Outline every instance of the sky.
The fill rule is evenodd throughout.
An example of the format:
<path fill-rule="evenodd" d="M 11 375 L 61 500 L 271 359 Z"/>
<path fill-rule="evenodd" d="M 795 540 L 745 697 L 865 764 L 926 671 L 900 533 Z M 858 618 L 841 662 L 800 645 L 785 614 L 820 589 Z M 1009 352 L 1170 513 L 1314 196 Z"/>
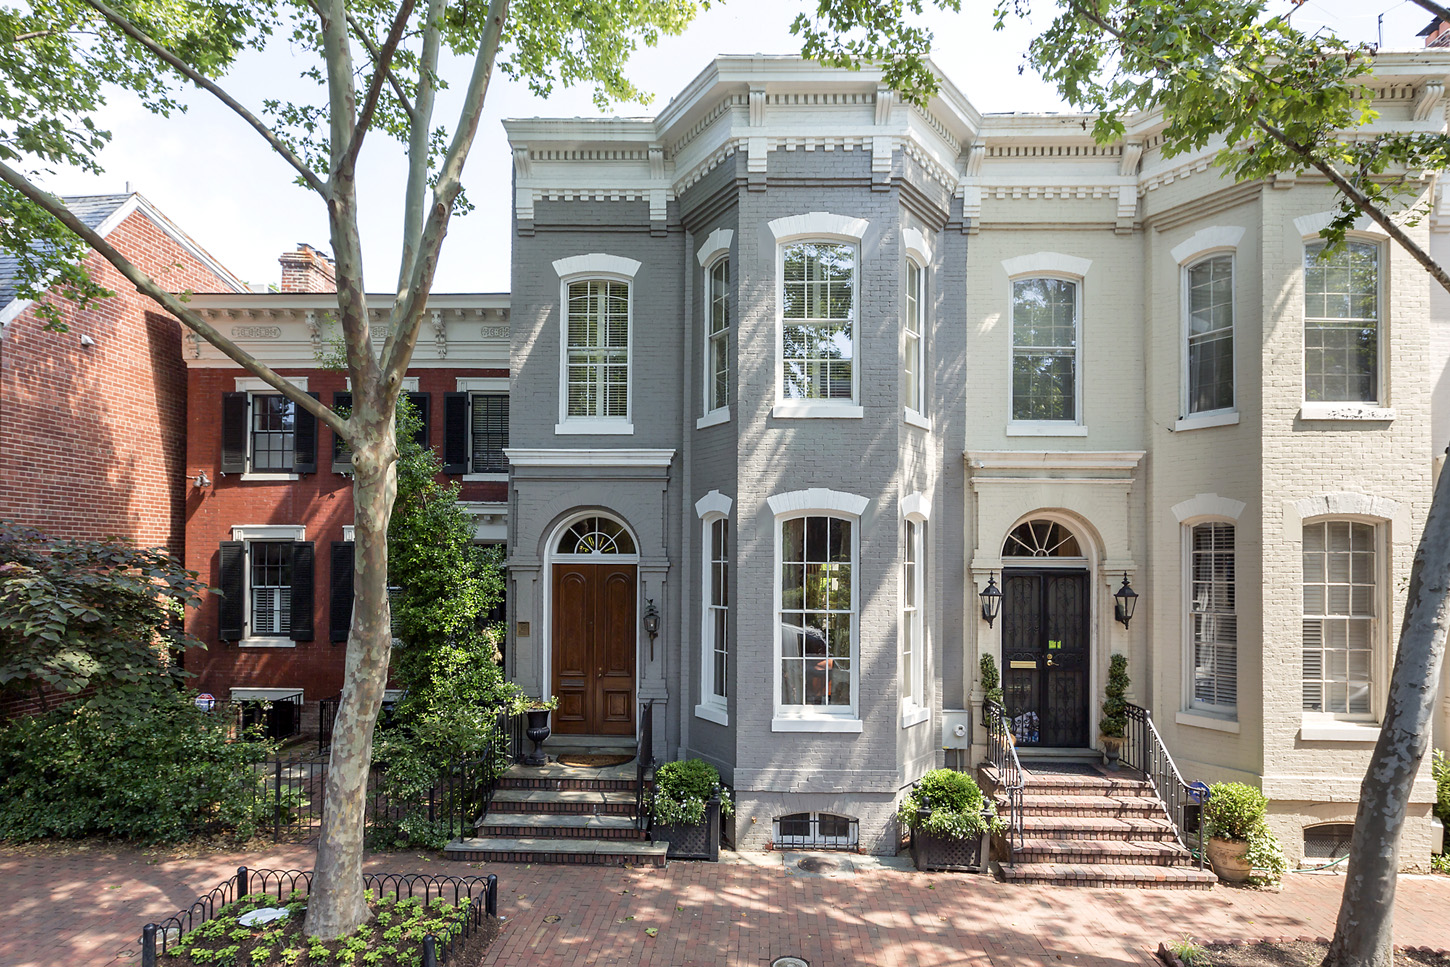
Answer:
<path fill-rule="evenodd" d="M 318 196 L 294 184 L 292 170 L 231 112 L 197 92 L 186 116 L 158 119 L 123 92 L 114 94 L 98 120 L 114 137 L 101 156 L 102 176 L 61 172 L 44 186 L 62 194 L 142 193 L 234 274 L 251 283 L 275 284 L 281 279 L 277 256 L 303 242 L 331 251 L 325 210 Z M 463 183 L 476 210 L 451 222 L 434 286 L 435 292 L 500 292 L 508 289 L 512 161 L 502 124 L 503 118 L 598 116 L 588 89 L 561 90 L 544 99 L 498 75 L 493 80 Z M 1022 65 L 1031 38 L 1049 23 L 1051 7 L 1039 0 L 1037 16 L 996 34 L 991 29 L 990 1 L 964 0 L 962 14 L 936 14 L 923 18 L 934 34 L 933 60 L 982 112 L 1067 110 L 1054 91 Z M 791 21 L 811 0 L 718 0 L 682 34 L 635 53 L 627 72 L 638 87 L 654 95 L 652 105 L 623 104 L 604 114 L 653 116 L 719 53 L 798 54 L 800 42 L 788 32 Z M 359 171 L 361 221 L 367 290 L 384 293 L 396 287 L 404 161 L 396 142 L 375 135 L 366 142 Z M 1308 31 L 1325 25 L 1347 40 L 1378 42 L 1391 51 L 1419 47 L 1417 33 L 1431 17 L 1408 0 L 1307 0 L 1294 15 L 1296 25 Z M 302 63 L 283 44 L 239 62 L 223 86 L 256 112 L 264 98 L 296 96 Z M 456 101 L 443 97 L 436 115 L 440 122 L 456 113 Z M 443 71 L 462 87 L 468 66 L 458 63 Z"/>

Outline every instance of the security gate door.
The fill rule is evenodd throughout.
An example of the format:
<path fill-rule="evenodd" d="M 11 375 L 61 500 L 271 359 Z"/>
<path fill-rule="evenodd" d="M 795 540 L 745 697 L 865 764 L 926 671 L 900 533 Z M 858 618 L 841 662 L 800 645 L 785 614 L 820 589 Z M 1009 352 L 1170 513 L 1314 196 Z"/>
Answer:
<path fill-rule="evenodd" d="M 1053 748 L 1079 748 L 1088 746 L 1088 576 L 1086 571 L 1055 569 L 1012 569 L 1003 571 L 1002 640 L 1004 705 L 1017 745 Z"/>

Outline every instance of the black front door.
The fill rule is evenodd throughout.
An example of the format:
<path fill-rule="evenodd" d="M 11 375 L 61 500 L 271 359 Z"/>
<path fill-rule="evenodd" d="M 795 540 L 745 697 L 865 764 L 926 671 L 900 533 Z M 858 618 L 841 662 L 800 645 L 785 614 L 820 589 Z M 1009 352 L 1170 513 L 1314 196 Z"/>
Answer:
<path fill-rule="evenodd" d="M 1017 745 L 1054 748 L 1076 748 L 1088 746 L 1088 576 L 1086 570 L 1014 569 L 1003 571 L 1002 640 L 1004 704 Z"/>

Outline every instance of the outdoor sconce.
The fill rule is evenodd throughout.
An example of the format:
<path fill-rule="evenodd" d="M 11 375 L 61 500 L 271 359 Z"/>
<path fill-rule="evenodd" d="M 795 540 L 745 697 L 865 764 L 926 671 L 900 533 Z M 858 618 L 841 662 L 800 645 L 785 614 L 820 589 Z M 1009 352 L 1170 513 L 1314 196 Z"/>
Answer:
<path fill-rule="evenodd" d="M 652 599 L 647 599 L 643 619 L 643 626 L 650 639 L 652 661 L 654 656 L 654 643 L 659 631 L 660 623 L 660 615 Z"/>
<path fill-rule="evenodd" d="M 1133 616 L 1139 595 L 1130 586 L 1125 571 L 1121 587 L 1114 593 L 1115 603 L 1115 618 L 1127 628 Z"/>
<path fill-rule="evenodd" d="M 989 579 L 988 585 L 978 594 L 981 604 L 981 615 L 991 629 L 996 618 L 1000 612 L 1002 593 L 996 584 L 994 574 Z"/>
<path fill-rule="evenodd" d="M 201 470 L 192 480 L 194 488 L 201 489 L 211 485 L 211 481 L 205 470 Z"/>

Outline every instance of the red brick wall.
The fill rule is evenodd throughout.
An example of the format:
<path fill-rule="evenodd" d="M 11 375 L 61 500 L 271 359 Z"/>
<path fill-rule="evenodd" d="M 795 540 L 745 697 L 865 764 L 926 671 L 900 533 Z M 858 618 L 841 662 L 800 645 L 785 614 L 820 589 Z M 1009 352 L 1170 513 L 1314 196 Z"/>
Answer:
<path fill-rule="evenodd" d="M 180 557 L 184 534 L 186 375 L 182 357 L 180 323 L 142 295 L 98 255 L 88 261 L 94 278 L 118 294 L 79 312 L 72 306 L 63 311 L 69 333 L 46 333 L 31 309 L 10 322 L 0 346 L 0 519 L 13 520 L 59 536 L 81 538 L 120 536 L 145 546 L 163 546 Z M 163 286 L 174 291 L 227 292 L 226 284 L 137 210 L 112 231 L 107 240 Z M 90 348 L 79 345 L 82 333 L 96 341 Z"/>
<path fill-rule="evenodd" d="M 283 648 L 246 648 L 218 639 L 218 598 L 213 595 L 187 619 L 190 632 L 208 645 L 207 650 L 188 652 L 186 668 L 197 675 L 193 686 L 224 698 L 232 687 L 290 687 L 304 689 L 307 704 L 337 693 L 341 687 L 345 645 L 329 641 L 331 543 L 342 540 L 342 526 L 353 523 L 351 477 L 330 472 L 332 431 L 318 427 L 318 473 L 283 482 L 243 482 L 240 477 L 220 475 L 221 394 L 234 391 L 240 369 L 196 368 L 188 374 L 188 422 L 186 472 L 193 475 L 205 469 L 214 486 L 188 491 L 186 507 L 186 563 L 214 588 L 219 582 L 219 547 L 235 525 L 276 524 L 306 526 L 305 539 L 315 545 L 314 639 Z M 455 391 L 458 377 L 507 377 L 506 370 L 426 369 L 409 374 L 419 376 L 419 390 L 430 394 L 429 443 L 441 451 L 443 440 L 443 393 Z M 330 371 L 281 369 L 282 376 L 307 376 L 309 390 L 330 406 L 335 392 L 345 391 L 345 376 Z M 462 500 L 505 501 L 508 493 L 506 483 L 465 483 Z"/>

